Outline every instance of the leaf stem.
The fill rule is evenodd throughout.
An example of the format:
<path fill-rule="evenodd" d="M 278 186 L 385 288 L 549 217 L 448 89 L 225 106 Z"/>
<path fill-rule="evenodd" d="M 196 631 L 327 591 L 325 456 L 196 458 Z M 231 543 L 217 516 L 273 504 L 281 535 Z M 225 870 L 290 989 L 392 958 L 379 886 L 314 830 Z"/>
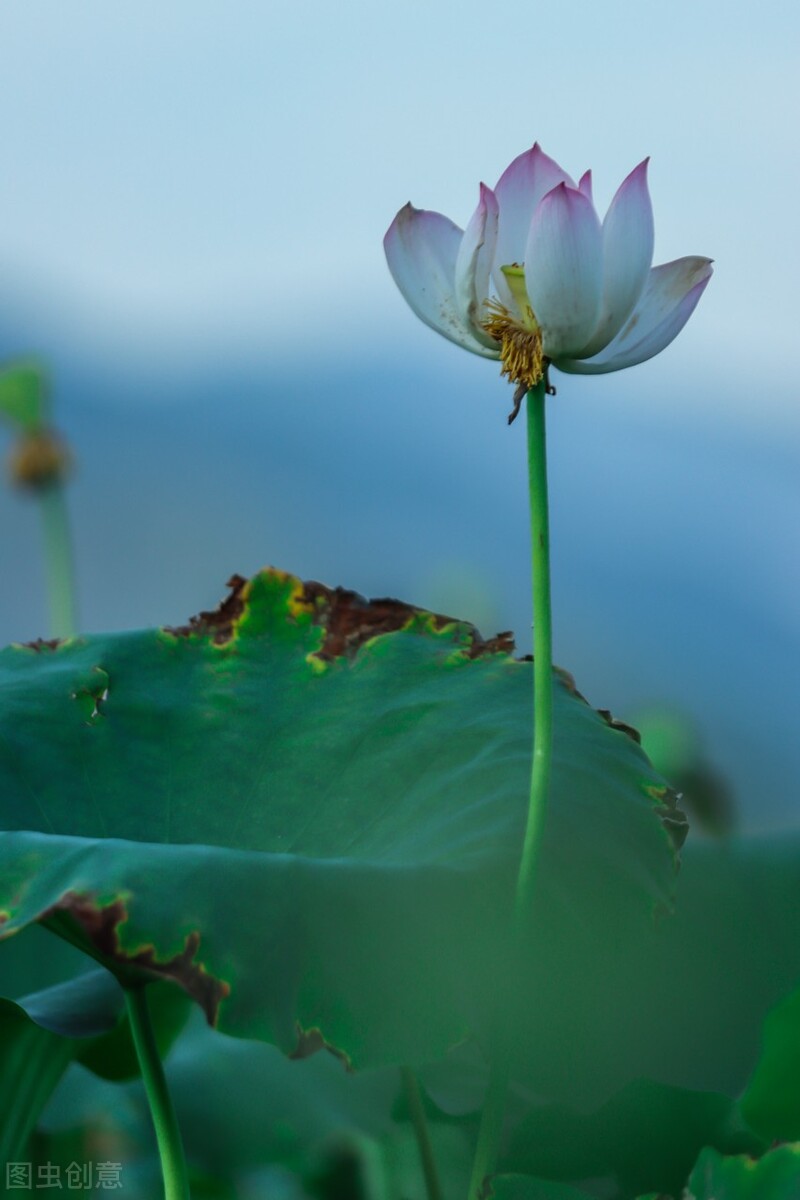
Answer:
<path fill-rule="evenodd" d="M 126 1008 L 155 1131 L 161 1164 L 165 1200 L 190 1200 L 188 1178 L 181 1137 L 158 1049 L 148 1007 L 146 986 L 125 989 Z"/>
<path fill-rule="evenodd" d="M 547 383 L 544 379 L 527 393 L 527 427 L 533 609 L 533 747 L 527 820 L 516 886 L 513 920 L 513 962 L 520 961 L 531 922 L 534 892 L 543 836 L 552 759 L 553 709 L 552 667 L 552 626 L 550 588 L 548 488 L 547 484 L 545 408 Z M 485 1178 L 495 1170 L 503 1123 L 512 1059 L 511 1034 L 501 1020 L 495 1057 L 491 1065 L 489 1081 L 478 1137 L 469 1194 L 470 1200 L 481 1200 Z"/>
<path fill-rule="evenodd" d="M 469 1200 L 483 1200 L 485 1180 L 495 1169 L 500 1138 L 503 1123 L 510 1072 L 510 1040 L 505 1029 L 501 1027 L 497 1034 L 496 1052 L 491 1064 L 487 1091 L 481 1118 L 469 1190 Z"/>
<path fill-rule="evenodd" d="M 410 1114 L 416 1138 L 418 1150 L 426 1187 L 427 1200 L 444 1200 L 440 1184 L 423 1103 L 417 1078 L 414 1072 L 408 1067 L 401 1067 L 401 1075 Z"/>
<path fill-rule="evenodd" d="M 50 612 L 50 626 L 52 637 L 65 638 L 74 635 L 76 627 L 72 543 L 64 486 L 58 480 L 41 487 L 38 491 L 44 537 L 44 554 L 47 592 Z"/>

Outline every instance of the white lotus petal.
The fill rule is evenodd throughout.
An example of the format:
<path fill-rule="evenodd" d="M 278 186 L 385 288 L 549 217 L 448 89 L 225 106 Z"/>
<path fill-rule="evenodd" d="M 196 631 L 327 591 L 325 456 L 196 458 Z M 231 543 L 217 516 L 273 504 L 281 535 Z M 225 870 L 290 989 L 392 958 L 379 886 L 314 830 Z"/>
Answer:
<path fill-rule="evenodd" d="M 590 202 L 593 202 L 592 183 L 592 173 L 590 169 L 582 175 L 577 188 L 585 195 Z"/>
<path fill-rule="evenodd" d="M 500 299 L 512 313 L 516 307 L 500 268 L 505 265 L 523 264 L 533 214 L 540 200 L 557 185 L 563 182 L 574 188 L 574 182 L 553 159 L 546 155 L 536 142 L 531 149 L 514 159 L 501 176 L 494 190 L 499 208 L 498 230 L 493 278 Z"/>
<path fill-rule="evenodd" d="M 491 189 L 481 182 L 479 203 L 462 238 L 455 263 L 455 301 L 458 312 L 463 322 L 477 340 L 497 352 L 497 342 L 484 331 L 480 323 L 486 316 L 485 302 L 489 296 L 489 283 L 497 236 L 498 220 L 498 206 L 496 198 Z"/>
<path fill-rule="evenodd" d="M 711 259 L 689 256 L 651 269 L 643 293 L 633 313 L 617 337 L 596 356 L 588 360 L 566 359 L 555 363 L 559 370 L 575 374 L 596 374 L 620 370 L 647 360 L 660 352 L 677 336 L 693 312 L 712 274 Z"/>
<path fill-rule="evenodd" d="M 603 223 L 603 290 L 599 320 L 588 343 L 580 352 L 580 357 L 590 357 L 596 354 L 614 338 L 633 311 L 644 287 L 652 262 L 654 231 L 652 207 L 647 185 L 647 158 L 629 174 L 620 186 L 611 203 Z"/>
<path fill-rule="evenodd" d="M 533 311 L 542 331 L 544 353 L 551 358 L 574 356 L 586 344 L 596 325 L 600 306 L 602 271 L 602 239 L 600 223 L 592 204 L 583 193 L 562 183 L 547 194 L 537 207 L 533 217 L 525 255 L 525 280 Z"/>
<path fill-rule="evenodd" d="M 499 357 L 497 349 L 491 350 L 479 343 L 460 317 L 455 302 L 455 264 L 463 234 L 460 228 L 440 213 L 415 209 L 410 203 L 398 212 L 383 240 L 389 270 L 400 291 L 416 315 L 433 329 L 457 344 L 479 355 L 494 358 Z"/>

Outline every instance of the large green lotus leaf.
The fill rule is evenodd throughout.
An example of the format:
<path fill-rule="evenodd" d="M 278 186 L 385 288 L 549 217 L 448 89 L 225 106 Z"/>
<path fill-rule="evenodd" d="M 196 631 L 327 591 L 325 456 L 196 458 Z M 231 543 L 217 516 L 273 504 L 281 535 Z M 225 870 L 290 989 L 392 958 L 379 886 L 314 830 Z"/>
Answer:
<path fill-rule="evenodd" d="M 8 936 L 39 920 L 78 942 L 119 974 L 177 979 L 222 1030 L 273 1041 L 286 1051 L 304 1054 L 325 1040 L 358 1065 L 434 1059 L 469 1030 L 486 1033 L 502 990 L 502 1007 L 540 1048 L 539 1085 L 546 1094 L 597 1099 L 629 1078 L 608 1052 L 599 1064 L 593 1051 L 621 972 L 653 937 L 653 913 L 669 908 L 682 821 L 669 791 L 628 732 L 588 706 L 565 675 L 554 675 L 555 739 L 551 803 L 536 904 L 538 921 L 524 962 L 510 962 L 509 914 L 527 802 L 531 731 L 531 663 L 513 658 L 508 637 L 484 643 L 472 627 L 389 601 L 373 601 L 267 570 L 248 583 L 237 578 L 227 602 L 185 627 L 14 647 L 0 653 L 0 821 L 0 910 Z"/>
<path fill-rule="evenodd" d="M 703 1152 L 695 1166 L 684 1194 L 684 1200 L 796 1200 L 800 1195 L 800 1145 L 784 1145 L 773 1150 L 758 1160 L 743 1156 L 725 1157 L 710 1149 Z"/>

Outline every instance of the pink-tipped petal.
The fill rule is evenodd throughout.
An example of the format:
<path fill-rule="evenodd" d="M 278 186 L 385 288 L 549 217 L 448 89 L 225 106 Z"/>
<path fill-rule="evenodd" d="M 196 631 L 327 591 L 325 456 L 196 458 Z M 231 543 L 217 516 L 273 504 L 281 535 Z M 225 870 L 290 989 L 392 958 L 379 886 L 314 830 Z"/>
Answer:
<path fill-rule="evenodd" d="M 527 291 L 533 311 L 542 331 L 544 353 L 551 358 L 572 357 L 586 344 L 597 323 L 600 304 L 602 276 L 602 237 L 600 223 L 593 206 L 583 193 L 562 183 L 547 194 L 538 206 L 533 217 L 525 255 L 525 276 Z"/>
<path fill-rule="evenodd" d="M 461 240 L 455 264 L 455 301 L 458 312 L 464 324 L 478 341 L 496 352 L 498 343 L 482 329 L 481 322 L 486 316 L 485 303 L 489 296 L 489 280 L 494 259 L 498 222 L 498 206 L 496 198 L 491 189 L 481 182 L 479 203 Z"/>
<path fill-rule="evenodd" d="M 568 359 L 554 364 L 562 371 L 575 374 L 597 374 L 620 370 L 647 360 L 659 353 L 677 336 L 693 312 L 712 274 L 711 259 L 689 256 L 651 269 L 639 303 L 619 334 L 602 352 L 589 360 Z"/>
<path fill-rule="evenodd" d="M 596 354 L 614 338 L 633 311 L 645 285 L 651 265 L 654 242 L 654 227 L 652 207 L 647 184 L 647 168 L 649 159 L 645 159 L 625 179 L 614 196 L 603 223 L 603 293 L 598 324 L 588 344 L 581 350 L 581 357 L 590 357 Z"/>
<path fill-rule="evenodd" d="M 479 343 L 461 319 L 455 303 L 455 265 L 463 234 L 460 228 L 443 215 L 436 212 L 415 209 L 410 203 L 399 211 L 384 237 L 384 246 L 389 269 L 401 293 L 415 314 L 430 327 L 457 344 L 479 355 L 496 358 L 498 354 Z"/>
<path fill-rule="evenodd" d="M 494 190 L 499 208 L 498 231 L 493 278 L 501 300 L 513 312 L 516 306 L 500 269 L 503 265 L 523 264 L 532 217 L 539 202 L 547 193 L 562 182 L 574 188 L 571 177 L 552 159 L 544 153 L 536 142 L 532 148 L 515 158 L 502 174 Z"/>
<path fill-rule="evenodd" d="M 587 170 L 581 177 L 577 188 L 585 195 L 590 202 L 593 202 L 592 183 L 592 174 L 591 170 Z"/>

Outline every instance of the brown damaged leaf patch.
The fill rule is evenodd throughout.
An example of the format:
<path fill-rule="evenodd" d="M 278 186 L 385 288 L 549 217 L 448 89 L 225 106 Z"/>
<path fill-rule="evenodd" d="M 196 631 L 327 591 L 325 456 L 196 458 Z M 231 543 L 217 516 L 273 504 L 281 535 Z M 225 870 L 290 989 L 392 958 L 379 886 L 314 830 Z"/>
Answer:
<path fill-rule="evenodd" d="M 437 614 L 392 598 L 367 599 L 355 591 L 340 587 L 332 588 L 316 581 L 298 582 L 297 604 L 308 611 L 313 622 L 324 630 L 324 642 L 316 654 L 319 659 L 330 660 L 342 657 L 352 658 L 365 643 L 375 637 L 400 631 L 415 621 L 426 622 L 435 633 L 451 626 L 459 626 L 470 643 L 465 648 L 466 657 L 473 659 L 496 653 L 513 653 L 514 643 L 511 632 L 505 631 L 485 640 L 474 626 L 442 614 Z M 210 635 L 215 644 L 222 645 L 232 640 L 238 622 L 246 612 L 248 580 L 235 573 L 227 583 L 230 593 L 215 610 L 202 612 L 190 618 L 185 626 L 165 628 L 172 636 Z"/>
<path fill-rule="evenodd" d="M 332 588 L 316 581 L 298 582 L 297 605 L 307 610 L 313 622 L 324 630 L 324 641 L 314 656 L 327 661 L 342 657 L 353 658 L 364 644 L 375 637 L 404 630 L 414 621 L 424 622 L 436 633 L 457 625 L 467 641 L 463 652 L 468 659 L 475 659 L 498 653 L 511 654 L 516 649 L 511 631 L 503 631 L 485 640 L 478 630 L 469 623 L 388 597 L 369 600 L 355 591 L 339 587 Z M 247 610 L 249 580 L 235 573 L 226 583 L 231 592 L 216 609 L 199 613 L 182 626 L 166 626 L 165 632 L 181 637 L 210 635 L 215 644 L 224 645 L 233 638 L 236 626 Z"/>
<path fill-rule="evenodd" d="M 316 1026 L 304 1029 L 300 1022 L 295 1022 L 297 1044 L 288 1057 L 293 1060 L 298 1060 L 308 1058 L 322 1050 L 327 1051 L 342 1062 L 347 1072 L 352 1074 L 354 1069 L 348 1055 L 342 1050 L 326 1040 L 320 1029 Z"/>
<path fill-rule="evenodd" d="M 30 649 L 38 653 L 40 653 L 46 650 L 55 651 L 66 642 L 66 639 L 53 638 L 51 639 L 45 639 L 40 637 L 32 641 L 21 644 L 23 648 Z"/>
<path fill-rule="evenodd" d="M 460 626 L 469 640 L 465 652 L 468 658 L 473 659 L 496 653 L 511 653 L 515 646 L 510 633 L 503 632 L 485 641 L 474 626 L 445 615 L 437 614 L 392 598 L 378 598 L 370 600 L 353 591 L 339 587 L 333 589 L 315 581 L 304 582 L 300 602 L 309 606 L 313 622 L 324 629 L 324 641 L 316 656 L 323 659 L 352 658 L 364 644 L 375 637 L 400 631 L 415 621 L 425 621 L 435 633 L 454 625 Z"/>
<path fill-rule="evenodd" d="M 396 632 L 405 628 L 416 618 L 429 615 L 419 608 L 391 598 L 379 598 L 369 601 L 358 593 L 340 587 L 332 588 L 315 581 L 303 582 L 300 603 L 308 606 L 314 623 L 324 629 L 324 640 L 316 656 L 327 659 L 354 656 L 365 643 L 375 637 Z M 438 630 L 452 623 L 451 618 L 430 614 L 433 629 Z"/>
<path fill-rule="evenodd" d="M 230 994 L 230 986 L 207 972 L 201 963 L 195 961 L 201 938 L 196 930 L 186 936 L 183 950 L 169 959 L 161 961 L 156 957 L 154 947 L 148 946 L 133 953 L 125 951 L 120 944 L 119 928 L 129 918 L 125 904 L 120 899 L 102 907 L 89 896 L 68 892 L 42 918 L 66 916 L 76 923 L 93 947 L 104 960 L 109 960 L 120 968 L 142 970 L 163 979 L 172 979 L 202 1008 L 210 1025 L 216 1024 L 220 1002 Z"/>
<path fill-rule="evenodd" d="M 483 639 L 476 627 L 470 627 L 473 635 L 473 641 L 467 652 L 467 657 L 471 659 L 479 658 L 487 655 L 500 653 L 508 655 L 512 655 L 516 647 L 512 631 L 503 631 L 488 639 Z"/>
<path fill-rule="evenodd" d="M 166 631 L 175 636 L 210 635 L 215 644 L 221 645 L 231 640 L 237 623 L 245 611 L 247 603 L 244 594 L 249 581 L 239 574 L 234 574 L 227 582 L 226 586 L 230 589 L 230 594 L 222 600 L 216 609 L 202 612 L 189 618 L 187 625 L 176 627 L 166 627 Z"/>

